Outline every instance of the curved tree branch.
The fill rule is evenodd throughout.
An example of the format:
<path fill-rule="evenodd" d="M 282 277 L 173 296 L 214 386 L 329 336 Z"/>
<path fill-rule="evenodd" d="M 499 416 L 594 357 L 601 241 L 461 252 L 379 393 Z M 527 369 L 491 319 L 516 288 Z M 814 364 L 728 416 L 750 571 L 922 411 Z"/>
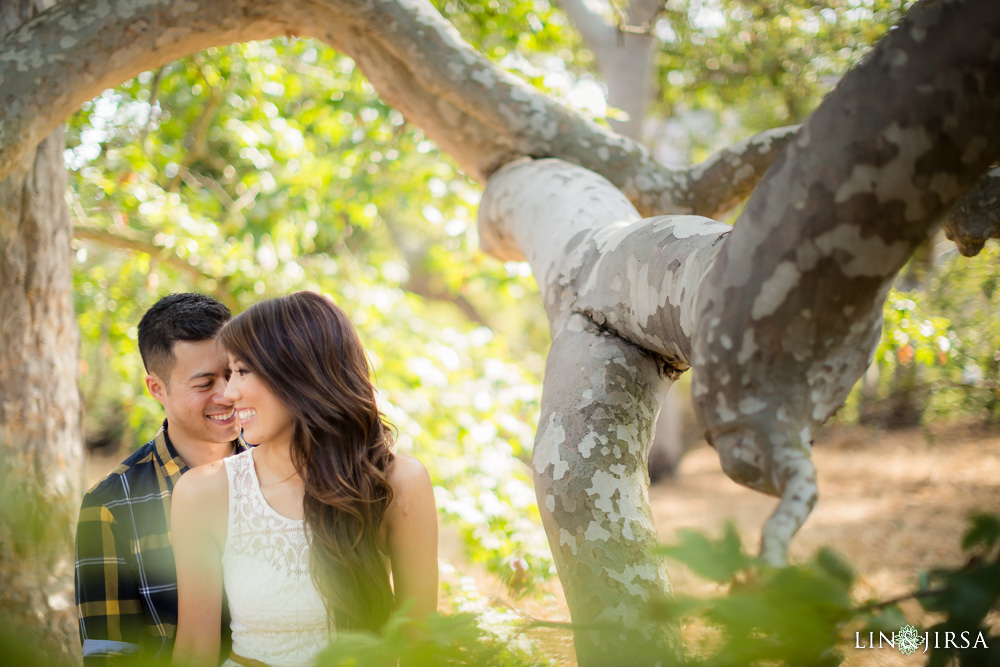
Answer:
<path fill-rule="evenodd" d="M 583 39 L 592 50 L 596 51 L 601 47 L 608 46 L 614 43 L 616 31 L 612 26 L 605 22 L 602 18 L 592 7 L 588 0 L 558 0 L 557 3 L 570 18 Z"/>
<path fill-rule="evenodd" d="M 550 100 L 530 86 L 473 51 L 425 0 L 380 0 L 364 4 L 347 0 L 273 1 L 238 0 L 222 5 L 204 0 L 135 0 L 124 13 L 112 14 L 104 3 L 93 0 L 66 0 L 6 35 L 0 45 L 0 180 L 8 173 L 17 160 L 83 103 L 101 91 L 146 70 L 215 45 L 292 34 L 312 35 L 352 55 L 385 99 L 422 128 L 472 176 L 481 180 L 517 156 L 558 157 L 602 174 L 623 191 L 643 215 L 690 213 L 714 217 L 731 208 L 750 192 L 794 133 L 792 127 L 772 130 L 746 140 L 687 170 L 659 165 L 640 144 L 605 129 Z"/>
<path fill-rule="evenodd" d="M 727 473 L 736 481 L 781 497 L 781 503 L 765 528 L 761 554 L 772 563 L 783 561 L 791 537 L 807 515 L 817 493 L 809 459 L 810 436 L 841 404 L 869 361 L 878 339 L 883 301 L 896 274 L 919 245 L 935 232 L 950 207 L 977 182 L 1000 155 L 1000 7 L 992 0 L 918 3 L 862 63 L 853 69 L 810 117 L 758 186 L 698 291 L 699 323 L 694 340 L 694 404 Z"/>
<path fill-rule="evenodd" d="M 989 238 L 1000 238 L 1000 168 L 995 168 L 988 173 L 977 185 L 958 201 L 945 223 L 944 228 L 947 237 L 955 242 L 962 255 L 969 257 L 977 255 Z"/>
<path fill-rule="evenodd" d="M 658 164 L 640 144 L 605 129 L 543 95 L 517 77 L 491 63 L 463 42 L 453 27 L 423 0 L 374 0 L 349 17 L 359 29 L 338 32 L 333 25 L 317 37 L 342 48 L 355 59 L 383 97 L 419 125 L 472 176 L 481 180 L 518 156 L 544 157 L 555 156 L 606 175 L 634 201 L 656 199 L 660 211 L 673 211 L 679 194 L 677 170 Z M 465 139 L 472 133 L 478 140 L 470 145 Z M 406 90 L 405 97 L 393 92 Z"/>
<path fill-rule="evenodd" d="M 685 190 L 685 196 L 677 204 L 707 217 L 718 219 L 748 197 L 767 170 L 789 143 L 799 130 L 800 126 L 796 125 L 764 131 L 719 151 L 701 163 L 690 168 L 686 173 L 689 185 Z"/>
<path fill-rule="evenodd" d="M 190 2 L 183 0 L 140 0 L 118 6 L 91 0 L 69 0 L 59 3 L 6 35 L 0 45 L 0 107 L 5 111 L 0 123 L 0 180 L 6 176 L 21 157 L 78 108 L 97 94 L 143 71 L 153 69 L 172 60 L 219 44 L 269 38 L 282 34 L 300 14 L 293 3 L 257 3 L 252 0 L 236 0 L 230 3 Z M 287 16 L 275 10 L 277 5 L 286 5 Z"/>
<path fill-rule="evenodd" d="M 516 156 L 556 156 L 607 176 L 644 214 L 685 213 L 703 210 L 687 191 L 697 184 L 691 173 L 658 164 L 641 145 L 607 130 L 556 103 L 471 49 L 425 0 L 376 0 L 365 4 L 348 0 L 269 1 L 239 0 L 223 4 L 201 0 L 136 0 L 117 13 L 98 0 L 65 0 L 4 37 L 0 49 L 0 179 L 10 172 L 17 160 L 88 99 L 132 76 L 210 46 L 294 34 L 313 36 L 351 55 L 384 97 L 454 157 L 468 174 L 481 180 Z"/>

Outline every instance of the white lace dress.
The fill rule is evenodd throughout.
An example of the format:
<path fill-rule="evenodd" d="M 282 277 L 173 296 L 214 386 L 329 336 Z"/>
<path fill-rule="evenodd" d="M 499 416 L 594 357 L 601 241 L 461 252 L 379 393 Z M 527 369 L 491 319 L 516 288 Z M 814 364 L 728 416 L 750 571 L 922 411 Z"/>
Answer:
<path fill-rule="evenodd" d="M 284 517 L 269 506 L 262 495 L 254 467 L 252 449 L 224 460 L 229 482 L 229 512 L 227 536 L 222 559 L 223 578 L 231 616 L 233 651 L 240 656 L 260 661 L 273 667 L 304 667 L 311 664 L 332 639 L 323 602 L 310 577 L 309 554 L 304 521 Z M 223 667 L 234 667 L 235 663 L 228 659 Z"/>

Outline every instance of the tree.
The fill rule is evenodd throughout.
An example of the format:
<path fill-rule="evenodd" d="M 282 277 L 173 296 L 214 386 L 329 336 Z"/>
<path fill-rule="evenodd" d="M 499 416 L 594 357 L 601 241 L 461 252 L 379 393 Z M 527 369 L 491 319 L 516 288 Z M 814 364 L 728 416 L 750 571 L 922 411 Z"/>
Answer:
<path fill-rule="evenodd" d="M 561 4 L 579 30 L 585 42 L 594 53 L 602 78 L 606 83 L 608 104 L 624 112 L 626 118 L 610 120 L 611 129 L 636 141 L 643 141 L 653 94 L 654 59 L 659 42 L 650 34 L 656 15 L 664 8 L 660 0 L 635 0 L 616 13 L 614 24 L 601 15 L 594 6 L 580 0 L 563 0 Z M 677 389 L 667 393 L 660 407 L 650 449 L 647 468 L 651 482 L 674 475 L 686 449 L 683 439 L 682 410 Z M 613 3 L 607 9 L 617 9 Z"/>
<path fill-rule="evenodd" d="M 53 656 L 67 651 L 66 637 L 76 631 L 72 597 L 72 527 L 82 482 L 82 451 L 77 373 L 78 336 L 73 308 L 70 244 L 73 232 L 65 202 L 66 176 L 62 162 L 63 130 L 54 126 L 11 164 L 5 179 L 0 182 L 0 310 L 0 337 L 4 342 L 0 350 L 0 591 L 0 610 L 6 618 L 25 619 L 26 626 L 39 633 Z M 0 34 L 5 34 L 52 3 L 26 0 L 0 6 Z"/>
<path fill-rule="evenodd" d="M 656 163 L 642 147 L 564 109 L 475 53 L 431 7 L 417 0 L 299 3 L 135 2 L 114 16 L 103 3 L 70 0 L 12 31 L 0 45 L 0 103 L 7 111 L 0 126 L 0 178 L 9 178 L 20 161 L 72 111 L 110 84 L 215 44 L 293 34 L 314 36 L 353 56 L 385 100 L 422 128 L 473 177 L 488 183 L 480 213 L 483 247 L 502 258 L 527 257 L 541 288 L 553 335 L 533 462 L 539 504 L 575 622 L 581 663 L 613 662 L 622 643 L 647 647 L 651 655 L 678 649 L 675 630 L 642 623 L 646 604 L 669 589 L 666 571 L 645 549 L 656 540 L 645 497 L 645 457 L 656 411 L 671 380 L 693 367 L 696 409 L 730 477 L 783 499 L 764 531 L 763 556 L 782 562 L 789 541 L 817 498 L 808 449 L 811 432 L 834 411 L 865 367 L 878 333 L 882 301 L 894 275 L 964 191 L 974 185 L 1000 153 L 998 60 L 999 8 L 987 0 L 924 3 L 848 76 L 802 128 L 779 129 L 752 138 L 693 168 L 672 169 Z M 754 192 L 734 229 L 710 221 Z M 524 156 L 561 158 L 520 163 Z"/>

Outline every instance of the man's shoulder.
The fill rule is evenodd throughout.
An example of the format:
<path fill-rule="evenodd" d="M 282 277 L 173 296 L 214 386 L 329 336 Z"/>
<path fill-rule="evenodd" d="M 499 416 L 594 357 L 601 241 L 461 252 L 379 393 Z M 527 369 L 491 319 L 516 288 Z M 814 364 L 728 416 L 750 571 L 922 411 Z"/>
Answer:
<path fill-rule="evenodd" d="M 123 497 L 127 483 L 134 483 L 155 473 L 160 464 L 159 460 L 156 454 L 156 439 L 154 438 L 128 456 L 103 478 L 90 488 L 84 497 L 83 505 L 103 504 Z"/>

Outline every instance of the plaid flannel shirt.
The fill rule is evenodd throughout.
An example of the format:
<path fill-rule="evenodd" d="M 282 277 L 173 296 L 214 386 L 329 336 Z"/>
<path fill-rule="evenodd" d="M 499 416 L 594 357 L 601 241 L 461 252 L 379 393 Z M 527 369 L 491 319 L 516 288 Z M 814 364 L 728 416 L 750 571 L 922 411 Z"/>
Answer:
<path fill-rule="evenodd" d="M 117 664 L 126 656 L 141 656 L 144 660 L 169 661 L 176 631 L 178 608 L 176 572 L 170 532 L 170 500 L 175 483 L 188 468 L 169 441 L 166 420 L 155 438 L 132 454 L 84 496 L 77 528 L 75 579 L 79 625 L 85 666 Z M 247 446 L 241 437 L 236 444 L 236 451 L 243 451 Z M 228 619 L 223 620 L 228 631 Z"/>

